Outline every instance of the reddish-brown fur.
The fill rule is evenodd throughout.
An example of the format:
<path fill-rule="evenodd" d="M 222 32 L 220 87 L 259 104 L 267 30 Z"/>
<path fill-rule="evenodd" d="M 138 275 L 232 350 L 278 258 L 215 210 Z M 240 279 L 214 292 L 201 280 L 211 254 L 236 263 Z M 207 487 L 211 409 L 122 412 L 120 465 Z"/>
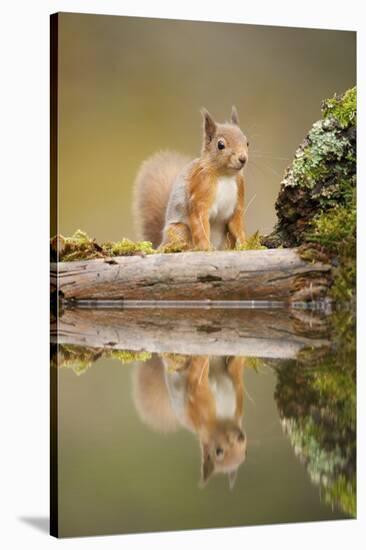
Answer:
<path fill-rule="evenodd" d="M 136 180 L 135 189 L 135 218 L 139 228 L 140 237 L 151 241 L 156 248 L 161 244 L 167 245 L 178 240 L 188 248 L 207 250 L 212 248 L 210 238 L 210 209 L 215 200 L 218 179 L 223 176 L 235 177 L 238 191 L 236 207 L 226 226 L 226 240 L 228 248 L 235 248 L 236 244 L 245 243 L 244 220 L 244 192 L 245 184 L 239 159 L 244 158 L 246 163 L 248 156 L 248 144 L 246 138 L 240 129 L 236 110 L 233 106 L 231 123 L 217 124 L 208 112 L 203 109 L 204 129 L 204 137 L 201 155 L 193 164 L 187 179 L 188 193 L 188 223 L 173 223 L 165 228 L 165 212 L 174 180 L 190 160 L 174 152 L 158 153 L 143 163 Z M 226 146 L 221 152 L 217 149 L 218 140 L 222 140 Z"/>
<path fill-rule="evenodd" d="M 208 166 L 206 167 L 203 162 L 199 162 L 190 175 L 189 182 L 189 194 L 190 198 L 189 209 L 189 225 L 191 237 L 191 241 L 194 248 L 202 250 L 209 250 L 211 246 L 210 239 L 210 234 L 209 211 L 214 201 L 215 197 L 217 181 L 214 170 Z"/>
<path fill-rule="evenodd" d="M 217 417 L 215 399 L 209 383 L 209 356 L 192 356 L 189 362 L 189 370 L 187 384 L 188 399 L 187 404 L 187 412 L 193 426 L 200 440 L 202 457 L 202 483 L 206 483 L 212 474 L 220 471 L 229 473 L 229 478 L 236 475 L 237 468 L 245 458 L 246 452 L 246 439 L 237 441 L 237 437 L 243 433 L 241 429 L 244 399 L 243 370 L 246 360 L 242 357 L 232 357 L 228 359 L 227 367 L 228 373 L 233 382 L 236 395 L 236 402 L 235 419 L 222 421 Z M 221 460 L 216 458 L 215 451 L 218 446 L 227 451 Z M 231 478 L 230 485 L 235 480 Z"/>
<path fill-rule="evenodd" d="M 228 228 L 229 248 L 235 248 L 237 242 L 240 245 L 245 244 L 244 217 L 245 184 L 244 178 L 241 174 L 236 177 L 238 189 L 238 198 L 236 208 L 228 224 Z"/>
<path fill-rule="evenodd" d="M 242 422 L 244 403 L 244 394 L 243 371 L 245 364 L 245 358 L 237 356 L 229 357 L 225 359 L 227 374 L 231 379 L 235 392 L 235 411 L 233 417 L 225 419 L 219 418 L 215 399 L 209 377 L 211 357 L 205 356 L 187 356 L 175 354 L 162 354 L 161 358 L 155 357 L 137 367 L 134 378 L 134 400 L 141 419 L 155 430 L 160 430 L 166 432 L 175 430 L 178 425 L 178 420 L 169 402 L 168 392 L 164 376 L 164 370 L 187 373 L 186 386 L 186 400 L 185 408 L 187 420 L 185 427 L 196 434 L 201 448 L 201 481 L 204 485 L 214 473 L 225 472 L 229 477 L 229 483 L 232 488 L 238 468 L 245 458 L 247 445 L 246 438 L 238 439 L 244 433 L 242 429 Z M 224 452 L 221 458 L 216 457 L 216 448 L 221 446 Z"/>

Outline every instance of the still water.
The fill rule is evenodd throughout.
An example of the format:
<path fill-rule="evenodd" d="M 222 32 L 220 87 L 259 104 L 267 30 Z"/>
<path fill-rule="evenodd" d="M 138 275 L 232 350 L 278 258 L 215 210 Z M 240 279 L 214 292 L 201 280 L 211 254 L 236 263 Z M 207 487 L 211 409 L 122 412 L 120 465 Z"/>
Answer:
<path fill-rule="evenodd" d="M 58 487 L 60 536 L 76 536 L 328 520 L 356 517 L 355 462 L 356 455 L 355 350 L 353 316 L 347 313 L 321 317 L 308 312 L 264 311 L 71 311 L 61 315 L 57 345 L 53 346 L 52 369 L 57 368 L 58 394 Z"/>

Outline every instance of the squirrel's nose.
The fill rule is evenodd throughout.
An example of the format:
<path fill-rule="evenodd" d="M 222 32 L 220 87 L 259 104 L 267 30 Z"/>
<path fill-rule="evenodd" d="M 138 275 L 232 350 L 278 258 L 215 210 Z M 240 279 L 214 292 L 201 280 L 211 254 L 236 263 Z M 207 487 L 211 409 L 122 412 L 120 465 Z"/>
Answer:
<path fill-rule="evenodd" d="M 238 160 L 239 160 L 239 161 L 242 165 L 243 167 L 244 165 L 245 164 L 247 159 L 246 156 L 242 155 L 243 156 L 240 156 Z"/>

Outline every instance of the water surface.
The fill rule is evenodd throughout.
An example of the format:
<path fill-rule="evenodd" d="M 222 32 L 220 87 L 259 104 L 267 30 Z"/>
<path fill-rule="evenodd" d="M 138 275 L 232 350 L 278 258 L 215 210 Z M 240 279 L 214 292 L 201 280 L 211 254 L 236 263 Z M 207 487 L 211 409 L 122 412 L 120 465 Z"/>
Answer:
<path fill-rule="evenodd" d="M 228 325 L 229 312 L 214 313 L 215 331 L 210 330 L 210 313 L 204 325 L 199 325 L 199 313 L 177 313 L 170 334 L 170 350 L 152 353 L 144 348 L 143 334 L 149 324 L 156 330 L 165 323 L 168 312 L 157 314 L 160 320 L 145 311 L 143 322 L 138 312 L 135 329 L 144 327 L 138 335 L 140 350 L 119 350 L 115 341 L 104 347 L 82 346 L 68 342 L 59 345 L 58 352 L 58 409 L 59 527 L 61 536 L 72 536 L 313 521 L 349 518 L 355 516 L 355 375 L 353 326 L 347 315 L 332 321 L 273 312 L 269 319 L 264 315 L 260 334 L 248 334 L 248 312 L 231 312 L 230 328 L 237 323 L 237 340 L 243 348 L 250 341 L 251 356 L 238 355 L 234 340 L 231 346 L 236 355 L 220 354 L 218 347 Z M 217 461 L 206 482 L 202 481 L 203 439 L 215 440 L 206 434 L 212 401 L 215 405 L 222 438 L 241 431 L 245 439 L 245 454 L 240 447 L 233 465 L 223 473 Z M 203 388 L 206 373 L 211 397 L 194 391 L 187 380 L 194 368 L 200 374 L 199 388 Z M 118 314 L 105 313 L 102 328 L 97 316 L 92 317 L 97 335 L 104 331 L 110 315 L 111 328 L 117 335 Z M 74 335 L 87 333 L 85 312 L 82 325 L 69 329 Z M 202 354 L 191 350 L 198 334 L 202 335 Z M 181 328 L 189 318 L 191 325 L 192 338 Z M 225 457 L 231 452 L 226 439 L 223 444 Z M 216 355 L 207 354 L 211 338 Z M 280 330 L 277 336 L 267 331 L 276 329 L 276 319 Z M 189 399 L 194 413 L 186 414 Z M 128 313 L 131 327 L 135 313 Z M 253 352 L 257 340 L 259 356 Z M 271 358 L 271 344 L 277 356 Z M 243 406 L 237 404 L 242 394 Z M 223 417 L 228 426 L 222 428 Z M 84 339 L 90 344 L 90 334 Z M 229 369 L 234 365 L 235 375 Z"/>

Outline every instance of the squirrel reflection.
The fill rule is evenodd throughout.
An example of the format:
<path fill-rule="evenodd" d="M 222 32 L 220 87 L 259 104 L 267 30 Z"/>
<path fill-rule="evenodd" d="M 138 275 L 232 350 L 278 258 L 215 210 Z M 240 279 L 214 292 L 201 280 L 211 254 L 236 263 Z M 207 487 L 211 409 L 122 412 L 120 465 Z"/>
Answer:
<path fill-rule="evenodd" d="M 201 486 L 205 485 L 213 474 L 224 473 L 228 475 L 230 488 L 233 488 L 239 467 L 246 458 L 247 441 L 242 425 L 244 393 L 243 376 L 245 357 L 235 357 L 188 356 L 172 354 L 161 354 L 140 365 L 135 372 L 134 385 L 134 393 L 135 403 L 142 420 L 153 428 L 162 431 L 173 431 L 180 425 L 197 435 L 201 450 Z"/>

